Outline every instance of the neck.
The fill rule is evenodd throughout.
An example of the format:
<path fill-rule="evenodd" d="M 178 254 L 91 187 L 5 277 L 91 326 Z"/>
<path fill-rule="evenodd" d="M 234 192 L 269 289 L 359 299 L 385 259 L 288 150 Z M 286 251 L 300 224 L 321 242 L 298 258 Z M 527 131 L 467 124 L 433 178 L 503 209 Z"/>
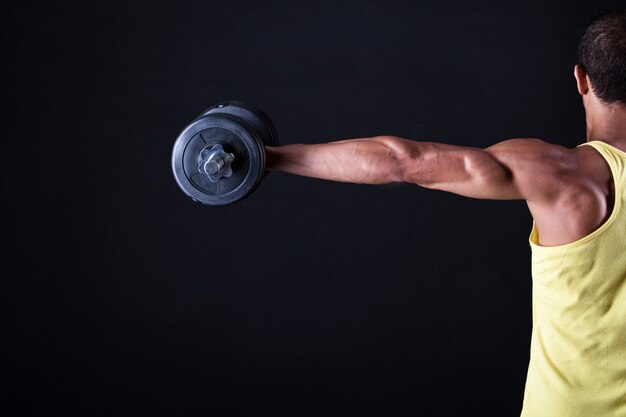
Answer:
<path fill-rule="evenodd" d="M 588 100 L 586 108 L 586 121 L 587 141 L 600 140 L 623 149 L 626 148 L 626 107 L 615 104 L 605 104 L 601 102 L 594 96 Z"/>

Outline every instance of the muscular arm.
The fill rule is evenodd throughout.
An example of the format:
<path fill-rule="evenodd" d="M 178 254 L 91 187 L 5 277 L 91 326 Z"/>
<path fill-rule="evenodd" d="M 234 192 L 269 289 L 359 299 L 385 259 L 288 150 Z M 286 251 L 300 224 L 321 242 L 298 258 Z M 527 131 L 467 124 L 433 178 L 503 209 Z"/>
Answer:
<path fill-rule="evenodd" d="M 289 145 L 278 148 L 267 148 L 268 169 L 324 179 L 346 182 L 376 184 L 399 182 L 414 183 L 427 188 L 442 190 L 473 198 L 490 199 L 520 199 L 540 201 L 551 199 L 567 176 L 567 172 L 572 170 L 568 149 L 535 139 L 515 139 L 502 142 L 485 149 L 462 147 L 438 143 L 413 141 L 391 136 L 379 136 L 370 138 L 356 139 L 313 145 Z"/>
<path fill-rule="evenodd" d="M 267 148 L 267 169 L 338 181 L 375 184 L 398 182 L 414 183 L 427 188 L 442 190 L 473 198 L 488 199 L 522 199 L 526 201 L 539 231 L 539 243 L 543 245 L 559 245 L 575 241 L 595 230 L 608 218 L 612 204 L 612 177 L 610 169 L 602 157 L 588 146 L 572 150 L 536 139 L 511 139 L 483 149 L 426 142 L 417 142 L 390 136 L 381 136 L 370 138 L 349 140 L 316 145 L 290 145 L 278 148 Z"/>

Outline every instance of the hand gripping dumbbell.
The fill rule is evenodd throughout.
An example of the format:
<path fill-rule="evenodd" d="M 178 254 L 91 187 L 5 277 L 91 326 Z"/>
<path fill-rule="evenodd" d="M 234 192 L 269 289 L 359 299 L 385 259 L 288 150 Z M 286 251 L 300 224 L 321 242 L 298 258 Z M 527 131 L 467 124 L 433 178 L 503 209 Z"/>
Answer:
<path fill-rule="evenodd" d="M 265 146 L 278 146 L 278 140 L 275 128 L 268 116 L 257 108 L 240 102 L 231 101 L 218 104 L 208 109 L 182 130 L 175 143 L 172 155 L 172 166 L 175 178 L 182 191 L 195 201 L 208 205 L 217 206 L 231 204 L 241 200 L 252 193 L 266 174 L 265 167 Z"/>

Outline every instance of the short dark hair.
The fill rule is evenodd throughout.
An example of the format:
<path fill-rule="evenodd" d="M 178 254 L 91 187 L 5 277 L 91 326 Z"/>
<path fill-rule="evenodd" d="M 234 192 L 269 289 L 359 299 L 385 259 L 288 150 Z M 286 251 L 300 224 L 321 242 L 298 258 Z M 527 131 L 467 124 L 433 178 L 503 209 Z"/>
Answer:
<path fill-rule="evenodd" d="M 580 41 L 578 49 L 578 63 L 584 68 L 588 75 L 595 95 L 604 102 L 609 104 L 617 102 L 626 106 L 626 6 L 605 11 L 593 19 L 585 29 Z"/>

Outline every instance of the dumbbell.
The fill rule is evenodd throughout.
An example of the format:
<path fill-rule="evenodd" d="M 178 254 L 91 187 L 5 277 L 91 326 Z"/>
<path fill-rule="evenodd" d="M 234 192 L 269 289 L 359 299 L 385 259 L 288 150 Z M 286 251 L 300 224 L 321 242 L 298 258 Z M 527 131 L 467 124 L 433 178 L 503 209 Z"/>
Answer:
<path fill-rule="evenodd" d="M 250 195 L 257 187 L 266 174 L 265 167 L 265 146 L 279 146 L 276 130 L 269 117 L 259 109 L 247 104 L 235 101 L 230 101 L 214 105 L 201 114 L 182 130 L 175 142 L 172 154 L 172 167 L 176 181 L 183 192 L 197 202 L 213 206 L 220 206 L 235 203 Z"/>

